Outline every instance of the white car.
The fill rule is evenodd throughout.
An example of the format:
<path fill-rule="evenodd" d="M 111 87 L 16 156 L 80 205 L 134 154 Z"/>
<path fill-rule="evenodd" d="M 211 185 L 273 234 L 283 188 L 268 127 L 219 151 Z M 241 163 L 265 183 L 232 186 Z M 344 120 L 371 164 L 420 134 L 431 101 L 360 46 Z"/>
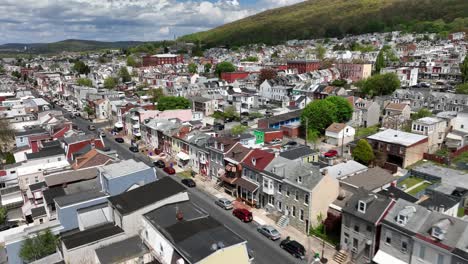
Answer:
<path fill-rule="evenodd" d="M 216 204 L 222 208 L 226 209 L 224 210 L 229 210 L 233 208 L 233 205 L 231 201 L 225 198 L 219 198 L 219 199 L 215 201 L 215 205 Z"/>

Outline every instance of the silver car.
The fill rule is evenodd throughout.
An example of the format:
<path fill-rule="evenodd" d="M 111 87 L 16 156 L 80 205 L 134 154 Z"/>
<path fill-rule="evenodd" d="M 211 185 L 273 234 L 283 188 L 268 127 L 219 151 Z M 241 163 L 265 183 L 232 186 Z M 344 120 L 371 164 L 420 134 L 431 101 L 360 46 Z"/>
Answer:
<path fill-rule="evenodd" d="M 224 210 L 229 210 L 233 208 L 233 205 L 231 201 L 225 198 L 219 198 L 219 199 L 215 201 L 215 205 L 216 204 L 222 208 L 226 209 Z"/>
<path fill-rule="evenodd" d="M 281 238 L 281 234 L 273 227 L 269 225 L 262 225 L 257 228 L 258 233 L 259 232 L 268 238 L 272 240 L 277 240 Z"/>

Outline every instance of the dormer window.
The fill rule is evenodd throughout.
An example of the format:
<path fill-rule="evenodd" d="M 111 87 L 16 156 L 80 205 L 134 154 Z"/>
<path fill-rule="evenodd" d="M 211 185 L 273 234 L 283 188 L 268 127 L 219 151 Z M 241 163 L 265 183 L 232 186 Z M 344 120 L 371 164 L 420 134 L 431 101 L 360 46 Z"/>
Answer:
<path fill-rule="evenodd" d="M 401 225 L 405 225 L 406 224 L 408 220 L 408 216 L 403 215 L 399 214 L 398 216 L 397 223 Z"/>
<path fill-rule="evenodd" d="M 359 201 L 358 206 L 358 211 L 362 213 L 366 213 L 366 203 L 363 201 Z"/>
<path fill-rule="evenodd" d="M 432 236 L 437 239 L 442 240 L 444 239 L 444 232 L 438 227 L 433 227 L 432 230 Z"/>
<path fill-rule="evenodd" d="M 298 176 L 297 178 L 297 182 L 300 183 L 302 183 L 302 176 Z"/>
<path fill-rule="evenodd" d="M 256 166 L 256 159 L 254 158 L 252 158 L 251 161 L 254 166 Z"/>

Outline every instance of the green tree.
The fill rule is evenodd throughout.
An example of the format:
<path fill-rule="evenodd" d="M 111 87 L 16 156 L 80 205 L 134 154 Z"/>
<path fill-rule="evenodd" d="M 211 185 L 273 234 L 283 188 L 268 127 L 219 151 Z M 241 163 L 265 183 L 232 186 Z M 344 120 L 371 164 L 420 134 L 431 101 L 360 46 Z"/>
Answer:
<path fill-rule="evenodd" d="M 322 134 L 328 126 L 333 123 L 337 119 L 336 114 L 337 110 L 335 105 L 331 101 L 327 100 L 318 100 L 310 103 L 305 107 L 301 115 L 301 124 L 308 129 L 314 130 Z"/>
<path fill-rule="evenodd" d="M 210 63 L 208 63 L 204 65 L 204 71 L 205 73 L 209 73 L 212 67 L 212 64 Z"/>
<path fill-rule="evenodd" d="M 258 62 L 259 58 L 258 60 L 258 57 L 254 56 L 248 56 L 247 58 L 243 59 L 242 60 L 242 61 L 251 62 Z"/>
<path fill-rule="evenodd" d="M 16 79 L 20 79 L 22 77 L 20 72 L 17 71 L 13 71 L 11 74 L 12 76 L 18 78 Z"/>
<path fill-rule="evenodd" d="M 136 67 L 138 64 L 134 57 L 131 55 L 129 56 L 127 56 L 127 58 L 126 62 L 127 66 L 134 67 Z"/>
<path fill-rule="evenodd" d="M 175 96 L 165 96 L 163 97 L 162 97 L 158 100 L 157 109 L 161 111 L 167 110 L 182 109 L 186 109 L 190 108 L 191 105 L 189 100 L 183 97 Z"/>
<path fill-rule="evenodd" d="M 215 70 L 216 75 L 219 77 L 221 76 L 221 73 L 226 72 L 234 72 L 236 69 L 234 65 L 232 63 L 228 62 L 224 61 L 226 62 L 222 62 L 216 65 Z"/>
<path fill-rule="evenodd" d="M 0 207 L 0 225 L 4 224 L 6 222 L 7 218 L 7 209 L 5 207 L 1 206 Z"/>
<path fill-rule="evenodd" d="M 7 152 L 5 155 L 5 164 L 12 164 L 16 163 L 15 157 L 14 156 L 11 152 Z"/>
<path fill-rule="evenodd" d="M 375 66 L 375 73 L 379 74 L 381 70 L 381 69 L 385 67 L 385 62 L 384 51 L 382 50 L 380 50 L 376 59 Z"/>
<path fill-rule="evenodd" d="M 462 83 L 464 84 L 460 84 L 456 86 L 456 93 L 461 94 L 468 94 L 468 83 Z"/>
<path fill-rule="evenodd" d="M 411 118 L 414 120 L 416 120 L 424 117 L 428 117 L 432 116 L 432 112 L 429 110 L 425 108 L 421 108 L 423 109 L 420 109 L 417 113 L 413 114 Z"/>
<path fill-rule="evenodd" d="M 80 79 L 76 79 L 78 80 L 76 81 L 78 85 L 82 86 L 93 87 L 93 83 L 90 79 L 86 78 L 78 78 Z"/>
<path fill-rule="evenodd" d="M 460 72 L 461 70 L 462 79 L 463 83 L 467 83 L 468 81 L 468 55 L 466 55 L 463 61 L 460 65 Z"/>
<path fill-rule="evenodd" d="M 336 115 L 335 113 L 336 118 L 333 122 L 339 122 L 341 123 L 346 122 L 352 117 L 353 109 L 353 108 L 351 104 L 348 100 L 343 97 L 335 96 L 330 96 L 325 99 L 325 100 L 330 102 L 334 105 L 336 110 Z"/>
<path fill-rule="evenodd" d="M 34 237 L 28 237 L 23 243 L 21 247 L 19 255 L 22 260 L 26 262 L 31 262 L 45 257 L 56 252 L 58 241 L 57 237 L 48 229 L 43 232 L 41 232 Z"/>
<path fill-rule="evenodd" d="M 86 112 L 88 116 L 93 116 L 95 113 L 94 109 L 87 105 L 84 107 L 84 111 Z"/>
<path fill-rule="evenodd" d="M 361 164 L 367 165 L 376 158 L 375 157 L 372 147 L 365 139 L 360 139 L 357 144 L 355 148 L 353 149 L 352 154 L 353 158 L 358 162 L 363 163 Z"/>
<path fill-rule="evenodd" d="M 0 154 L 4 153 L 5 150 L 9 148 L 10 143 L 12 143 L 14 139 L 14 131 L 11 126 L 10 122 L 6 119 L 4 118 L 0 118 Z"/>
<path fill-rule="evenodd" d="M 112 89 L 116 87 L 117 83 L 117 82 L 116 78 L 112 77 L 107 77 L 104 81 L 104 88 L 108 89 Z"/>
<path fill-rule="evenodd" d="M 315 53 L 315 57 L 316 55 L 317 59 L 322 60 L 325 58 L 326 50 L 326 49 L 323 45 L 319 44 L 320 45 L 317 45 L 314 51 Z"/>
<path fill-rule="evenodd" d="M 347 83 L 347 81 L 343 79 L 339 79 L 335 80 L 332 82 L 331 83 L 332 86 L 340 87 L 344 87 Z"/>
<path fill-rule="evenodd" d="M 378 74 L 374 75 L 363 81 L 356 83 L 357 86 L 361 88 L 361 92 L 371 97 L 376 96 L 388 95 L 393 93 L 397 89 L 401 87 L 400 81 L 395 73 L 387 73 L 385 74 Z"/>
<path fill-rule="evenodd" d="M 194 63 L 191 63 L 188 65 L 188 69 L 189 73 L 195 74 L 195 72 L 196 74 L 198 70 L 198 66 Z"/>
<path fill-rule="evenodd" d="M 229 106 L 224 109 L 224 119 L 240 120 L 240 116 L 238 112 L 234 106 Z"/>
<path fill-rule="evenodd" d="M 121 67 L 119 71 L 119 76 L 122 80 L 123 83 L 130 82 L 132 80 L 131 76 L 128 71 L 126 67 Z"/>
<path fill-rule="evenodd" d="M 90 72 L 90 68 L 83 62 L 79 60 L 75 62 L 73 68 L 72 66 L 72 70 L 78 73 L 79 74 L 89 74 Z"/>
<path fill-rule="evenodd" d="M 248 127 L 243 125 L 239 125 L 241 124 L 237 125 L 231 128 L 231 134 L 234 135 L 239 135 L 247 131 Z"/>
<path fill-rule="evenodd" d="M 157 89 L 152 89 L 149 91 L 149 95 L 150 94 L 152 98 L 153 104 L 158 102 L 164 95 L 164 92 L 162 88 L 155 88 Z"/>

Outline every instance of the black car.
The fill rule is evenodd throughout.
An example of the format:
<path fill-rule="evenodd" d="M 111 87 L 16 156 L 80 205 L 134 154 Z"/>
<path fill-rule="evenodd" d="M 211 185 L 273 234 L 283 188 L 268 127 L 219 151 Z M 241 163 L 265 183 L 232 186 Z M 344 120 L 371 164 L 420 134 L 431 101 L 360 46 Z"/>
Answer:
<path fill-rule="evenodd" d="M 165 162 L 161 160 L 158 160 L 153 162 L 154 166 L 156 166 L 158 168 L 165 168 Z"/>
<path fill-rule="evenodd" d="M 136 153 L 140 151 L 139 150 L 138 147 L 134 146 L 130 146 L 132 147 L 129 147 L 129 150 Z"/>
<path fill-rule="evenodd" d="M 192 188 L 192 187 L 196 187 L 196 184 L 194 180 L 190 179 L 182 179 L 181 183 L 182 182 L 185 185 Z"/>
<path fill-rule="evenodd" d="M 304 259 L 305 257 L 305 249 L 303 245 L 294 240 L 290 240 L 289 237 L 280 242 L 280 247 L 291 254 L 292 255 L 297 258 Z"/>
<path fill-rule="evenodd" d="M 120 143 L 124 143 L 124 139 L 120 137 L 116 137 L 115 140 L 116 142 Z"/>

